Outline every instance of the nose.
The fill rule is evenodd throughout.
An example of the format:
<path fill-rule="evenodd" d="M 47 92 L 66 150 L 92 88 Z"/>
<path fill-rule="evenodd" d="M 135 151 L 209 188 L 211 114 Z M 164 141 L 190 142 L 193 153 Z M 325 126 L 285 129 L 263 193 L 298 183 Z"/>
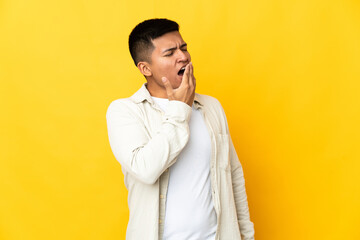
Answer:
<path fill-rule="evenodd" d="M 180 49 L 178 49 L 177 52 L 178 61 L 181 62 L 185 62 L 189 60 L 189 55 L 187 51 L 184 51 Z"/>

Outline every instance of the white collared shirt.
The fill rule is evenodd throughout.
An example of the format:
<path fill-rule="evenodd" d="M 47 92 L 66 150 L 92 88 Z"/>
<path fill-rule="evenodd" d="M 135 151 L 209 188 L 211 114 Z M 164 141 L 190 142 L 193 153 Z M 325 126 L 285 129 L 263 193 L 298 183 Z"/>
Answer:
<path fill-rule="evenodd" d="M 124 181 L 129 193 L 128 200 L 130 215 L 127 229 L 126 240 L 142 240 L 147 239 L 151 240 L 162 239 L 164 226 L 167 187 L 169 182 L 169 173 L 168 168 L 177 161 L 178 156 L 188 142 L 190 134 L 189 127 L 189 121 L 191 113 L 191 106 L 179 101 L 170 101 L 166 112 L 162 111 L 154 102 L 144 84 L 134 95 L 129 98 L 114 100 L 107 109 L 106 116 L 110 145 L 115 157 L 120 163 L 125 177 Z M 212 198 L 217 217 L 217 223 L 216 240 L 249 240 L 254 239 L 254 227 L 250 219 L 243 171 L 230 137 L 225 114 L 218 100 L 210 96 L 195 94 L 194 107 L 202 113 L 211 139 L 211 147 L 210 174 Z"/>

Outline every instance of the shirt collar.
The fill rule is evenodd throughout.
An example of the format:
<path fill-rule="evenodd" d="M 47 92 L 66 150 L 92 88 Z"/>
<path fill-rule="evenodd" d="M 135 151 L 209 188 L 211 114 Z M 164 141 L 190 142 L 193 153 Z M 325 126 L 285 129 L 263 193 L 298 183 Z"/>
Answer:
<path fill-rule="evenodd" d="M 140 103 L 146 100 L 147 101 L 151 104 L 154 104 L 154 102 L 149 92 L 146 87 L 147 83 L 144 83 L 140 89 L 130 97 L 136 103 Z M 203 105 L 201 102 L 199 94 L 195 93 L 194 101 L 194 105 L 196 109 L 197 109 L 203 106 Z"/>

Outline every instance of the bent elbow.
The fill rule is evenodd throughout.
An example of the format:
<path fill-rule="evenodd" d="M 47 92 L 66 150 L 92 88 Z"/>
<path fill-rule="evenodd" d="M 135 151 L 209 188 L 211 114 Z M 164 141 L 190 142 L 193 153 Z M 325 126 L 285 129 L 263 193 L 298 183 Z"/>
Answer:
<path fill-rule="evenodd" d="M 162 161 L 150 161 L 150 159 L 157 159 L 162 157 L 153 156 L 153 154 L 146 153 L 142 151 L 139 150 L 143 148 L 137 148 L 132 154 L 130 163 L 128 165 L 129 169 L 133 176 L 141 182 L 150 185 L 155 184 L 161 175 L 163 170 L 163 165 L 158 163 Z"/>
<path fill-rule="evenodd" d="M 136 179 L 144 184 L 148 185 L 152 185 L 156 183 L 159 178 L 159 176 L 157 174 L 149 172 L 146 172 L 141 174 L 137 173 L 134 173 L 133 175 Z"/>
<path fill-rule="evenodd" d="M 131 175 L 139 181 L 145 184 L 150 185 L 155 184 L 156 182 L 159 178 L 161 174 L 161 172 L 154 166 L 140 166 L 136 164 L 134 164 L 129 168 Z"/>
<path fill-rule="evenodd" d="M 143 177 L 141 180 L 144 184 L 151 185 L 155 184 L 157 182 L 158 178 L 150 176 L 146 176 L 148 177 Z"/>

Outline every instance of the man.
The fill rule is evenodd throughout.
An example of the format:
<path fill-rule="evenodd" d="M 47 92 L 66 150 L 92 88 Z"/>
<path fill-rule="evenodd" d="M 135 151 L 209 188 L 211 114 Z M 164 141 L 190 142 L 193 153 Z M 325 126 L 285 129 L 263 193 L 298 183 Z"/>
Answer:
<path fill-rule="evenodd" d="M 113 101 L 108 108 L 106 117 L 110 144 L 115 157 L 120 163 L 125 177 L 124 181 L 129 193 L 128 202 L 130 213 L 126 237 L 131 240 L 165 239 L 170 240 L 215 240 L 254 239 L 254 228 L 249 216 L 248 205 L 242 168 L 231 140 L 225 115 L 220 103 L 212 97 L 195 93 L 196 84 L 190 55 L 185 41 L 180 36 L 178 23 L 165 19 L 151 19 L 138 24 L 131 33 L 129 39 L 130 52 L 135 64 L 147 81 L 135 94 L 128 98 Z"/>

